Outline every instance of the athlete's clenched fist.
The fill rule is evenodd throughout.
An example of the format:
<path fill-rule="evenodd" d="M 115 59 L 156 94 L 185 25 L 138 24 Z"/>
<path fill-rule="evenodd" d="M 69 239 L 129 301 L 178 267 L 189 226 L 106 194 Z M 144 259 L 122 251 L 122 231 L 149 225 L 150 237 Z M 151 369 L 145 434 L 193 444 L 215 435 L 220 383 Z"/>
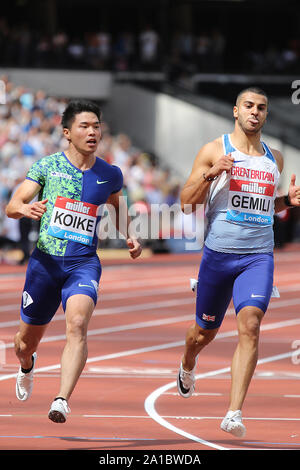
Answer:
<path fill-rule="evenodd" d="M 37 201 L 31 204 L 27 204 L 24 206 L 26 206 L 24 210 L 24 216 L 31 218 L 35 220 L 40 220 L 42 216 L 47 210 L 46 204 L 48 201 L 48 199 L 45 199 L 41 201 Z"/>
<path fill-rule="evenodd" d="M 210 174 L 214 176 L 218 176 L 224 171 L 226 171 L 226 173 L 229 173 L 233 165 L 234 161 L 234 157 L 231 156 L 231 153 L 230 153 L 226 155 L 222 155 L 216 162 L 210 170 Z"/>

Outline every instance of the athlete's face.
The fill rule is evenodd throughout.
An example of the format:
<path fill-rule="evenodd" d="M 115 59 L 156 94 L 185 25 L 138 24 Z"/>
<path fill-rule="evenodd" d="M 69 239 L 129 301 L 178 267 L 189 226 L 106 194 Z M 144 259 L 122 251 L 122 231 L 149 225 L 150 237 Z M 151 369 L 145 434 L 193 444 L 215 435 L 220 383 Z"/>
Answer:
<path fill-rule="evenodd" d="M 234 108 L 234 115 L 240 128 L 247 134 L 255 134 L 259 132 L 263 126 L 266 120 L 267 114 L 267 99 L 265 96 L 261 95 L 251 92 L 245 92 L 240 98 Z"/>
<path fill-rule="evenodd" d="M 100 141 L 101 137 L 101 130 L 100 123 L 98 117 L 94 113 L 90 112 L 83 112 L 76 115 L 70 129 L 64 129 L 64 134 L 71 144 L 72 143 L 77 150 L 84 155 L 89 155 L 95 152 Z"/>

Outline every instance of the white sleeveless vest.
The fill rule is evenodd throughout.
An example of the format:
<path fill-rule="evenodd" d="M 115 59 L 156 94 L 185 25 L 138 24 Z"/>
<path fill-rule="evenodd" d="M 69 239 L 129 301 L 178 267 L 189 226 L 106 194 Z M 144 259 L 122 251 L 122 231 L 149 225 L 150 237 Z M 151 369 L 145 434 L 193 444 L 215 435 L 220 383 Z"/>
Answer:
<path fill-rule="evenodd" d="M 251 156 L 243 153 L 233 147 L 229 134 L 224 134 L 223 139 L 223 149 L 226 156 L 230 151 L 235 160 L 230 173 L 223 172 L 216 181 L 212 183 L 207 197 L 205 213 L 207 221 L 205 240 L 205 245 L 212 250 L 239 254 L 272 252 L 274 247 L 273 219 L 274 211 L 274 203 L 280 176 L 276 161 L 270 150 L 263 141 L 262 145 L 266 153 L 262 156 Z"/>

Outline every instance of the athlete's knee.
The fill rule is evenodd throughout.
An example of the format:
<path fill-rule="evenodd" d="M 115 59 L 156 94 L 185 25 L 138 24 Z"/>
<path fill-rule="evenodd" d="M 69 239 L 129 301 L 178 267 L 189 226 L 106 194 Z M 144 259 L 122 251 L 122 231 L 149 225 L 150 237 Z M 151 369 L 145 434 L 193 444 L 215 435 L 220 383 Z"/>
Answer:
<path fill-rule="evenodd" d="M 239 335 L 241 339 L 244 339 L 253 341 L 257 341 L 259 337 L 261 320 L 263 316 L 263 312 L 258 308 L 256 309 L 252 309 L 244 310 L 239 313 L 240 318 L 238 324 Z M 240 313 L 243 314 L 240 316 Z"/>
<path fill-rule="evenodd" d="M 188 332 L 187 338 L 187 342 L 190 346 L 199 347 L 203 347 L 209 344 L 215 337 L 217 333 L 218 329 L 204 329 L 199 326 L 199 325 L 196 324 L 192 326 Z"/>
<path fill-rule="evenodd" d="M 74 337 L 82 339 L 86 338 L 87 332 L 87 322 L 84 316 L 78 314 L 74 314 L 71 318 L 68 319 L 67 324 L 66 334 L 68 339 L 69 338 Z"/>
<path fill-rule="evenodd" d="M 27 336 L 29 335 L 23 336 L 19 331 L 15 336 L 14 340 L 15 346 L 15 351 L 18 357 L 19 356 L 28 356 L 33 354 L 36 350 L 38 346 L 40 340 L 39 337 L 31 336 Z"/>

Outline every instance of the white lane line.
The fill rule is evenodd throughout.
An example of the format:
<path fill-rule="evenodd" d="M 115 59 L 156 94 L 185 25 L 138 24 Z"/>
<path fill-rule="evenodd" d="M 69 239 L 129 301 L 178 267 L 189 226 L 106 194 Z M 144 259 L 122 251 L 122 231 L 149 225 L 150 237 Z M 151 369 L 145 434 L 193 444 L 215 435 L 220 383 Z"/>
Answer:
<path fill-rule="evenodd" d="M 155 441 L 156 439 L 136 437 L 129 437 L 131 438 L 123 437 L 119 437 L 115 436 L 109 437 L 79 436 L 69 436 L 67 440 L 74 441 L 104 441 L 102 440 L 109 441 Z M 5 438 L 5 439 L 9 438 L 18 439 L 62 439 L 61 436 L 47 435 L 48 436 L 38 435 L 0 435 L 0 438 Z"/>
<path fill-rule="evenodd" d="M 87 363 L 91 363 L 106 360 L 129 356 L 131 355 L 166 349 L 176 347 L 182 346 L 185 344 L 185 340 L 180 340 L 182 341 L 173 342 L 152 346 L 119 352 L 106 355 L 98 356 L 87 359 Z M 276 322 L 272 324 L 262 325 L 260 330 L 269 330 L 274 329 L 281 328 L 285 326 L 289 326 L 300 323 L 300 319 L 296 320 L 288 320 L 285 322 Z M 230 330 L 232 331 L 222 332 L 216 336 L 215 340 L 224 338 L 229 337 L 237 336 L 237 330 Z M 55 364 L 53 365 L 47 366 L 35 369 L 35 373 L 59 369 L 61 364 Z M 0 381 L 1 381 L 16 377 L 17 373 L 10 374 L 0 375 Z M 290 355 L 294 354 L 293 350 Z"/>
<path fill-rule="evenodd" d="M 155 403 L 158 398 L 168 390 L 176 386 L 176 381 L 175 381 L 161 387 L 157 389 L 148 396 L 144 402 L 144 406 L 145 410 L 150 417 L 160 425 L 166 428 L 175 433 L 187 438 L 188 439 L 199 443 L 205 446 L 211 447 L 220 450 L 227 450 L 226 448 L 201 438 L 185 431 L 177 427 L 170 423 L 164 418 L 158 414 L 155 408 Z M 220 369 L 223 372 L 227 372 L 229 368 Z M 215 372 L 220 373 L 220 370 Z M 195 377 L 198 378 L 198 376 Z"/>
<path fill-rule="evenodd" d="M 167 308 L 174 307 L 181 305 L 189 305 L 195 302 L 193 298 L 187 298 L 185 299 L 177 299 L 169 300 L 139 304 L 106 308 L 99 309 L 95 309 L 93 313 L 93 317 L 97 316 L 112 315 L 116 315 L 131 312 L 135 312 L 141 310 L 152 310 L 156 309 L 159 310 L 163 308 Z M 10 327 L 19 325 L 19 319 L 14 321 L 0 322 L 0 328 Z M 61 320 L 65 321 L 65 314 L 56 314 L 51 322 Z"/>
<path fill-rule="evenodd" d="M 125 325 L 121 325 L 112 327 L 108 327 L 96 329 L 92 329 L 87 332 L 88 337 L 106 334 L 116 332 L 148 328 L 164 325 L 178 323 L 191 320 L 195 317 L 192 315 L 185 315 L 183 316 L 173 317 L 156 320 L 151 320 L 143 322 L 139 322 Z M 60 335 L 56 335 L 48 336 L 42 339 L 41 343 L 53 342 L 63 340 L 67 337 L 64 333 Z M 0 349 L 9 349 L 14 347 L 14 343 L 4 343 L 0 344 Z"/>
<path fill-rule="evenodd" d="M 104 301 L 111 301 L 129 299 L 134 299 L 140 297 L 153 297 L 162 295 L 177 294 L 189 294 L 187 287 L 182 287 L 179 286 L 167 288 L 146 290 L 129 291 L 112 293 L 103 293 L 99 292 L 99 298 L 98 303 L 100 304 Z M 21 300 L 19 304 L 14 304 L 0 305 L 0 312 L 15 310 L 18 312 L 20 308 Z M 20 293 L 13 293 L 13 296 L 21 299 L 22 292 Z M 4 297 L 0 293 L 0 299 Z M 296 289 L 300 289 L 300 285 Z M 1 322 L 0 327 L 3 327 Z"/>
<path fill-rule="evenodd" d="M 185 294 L 189 295 L 190 293 L 187 287 L 176 286 L 176 287 L 163 288 L 135 291 L 132 290 L 130 291 L 112 293 L 102 293 L 100 289 L 98 299 L 98 304 L 100 304 L 104 301 L 111 301 L 129 299 L 134 299 L 140 297 L 152 297 L 171 294 Z M 20 308 L 21 301 L 21 297 L 22 293 L 14 293 L 14 297 L 20 298 L 20 302 L 17 304 L 9 304 L 0 306 L 0 311 L 5 311 L 5 309 L 9 310 L 18 309 Z M 300 283 L 298 287 L 300 289 Z M 1 300 L 1 293 L 0 298 Z"/>
<path fill-rule="evenodd" d="M 184 283 L 185 272 L 182 276 L 179 276 L 177 271 L 175 276 L 171 275 L 174 270 L 166 273 L 164 278 L 153 277 L 153 272 L 149 277 L 145 277 L 144 274 L 138 273 L 135 277 L 124 280 L 124 278 L 106 279 L 102 278 L 102 286 L 107 290 L 111 290 L 116 288 L 116 285 L 120 289 L 125 289 L 135 287 L 144 287 L 149 285 L 154 286 L 156 285 L 161 286 L 165 284 L 170 284 L 170 279 L 173 282 Z M 16 279 L 11 279 L 11 282 L 8 284 L 1 283 L 0 286 L 3 291 L 7 288 L 14 287 L 16 283 Z M 23 288 L 23 283 L 19 285 Z M 161 273 L 161 269 L 157 271 Z"/>
<path fill-rule="evenodd" d="M 90 363 L 112 359 L 123 357 L 155 351 L 178 347 L 183 345 L 183 341 L 179 341 L 141 348 L 134 349 L 121 352 L 113 353 L 105 355 L 88 358 L 86 362 Z M 34 369 L 35 373 L 48 371 L 53 370 L 60 369 L 60 364 L 56 364 L 52 365 Z M 8 380 L 17 376 L 17 372 L 12 374 L 7 374 L 0 376 L 0 381 Z"/>
<path fill-rule="evenodd" d="M 176 380 L 170 383 L 158 388 L 149 395 L 144 402 L 144 406 L 146 411 L 157 423 L 166 428 L 180 435 L 189 439 L 197 442 L 206 446 L 221 450 L 228 450 L 231 448 L 225 448 L 218 445 L 214 443 L 201 438 L 192 434 L 188 433 L 181 429 L 166 421 L 166 419 L 159 415 L 155 408 L 155 403 L 158 398 L 168 390 L 177 386 Z M 258 361 L 258 365 L 271 362 L 277 361 L 292 356 L 293 352 L 289 352 L 264 358 Z M 198 374 L 195 376 L 196 380 L 214 376 L 229 372 L 231 368 L 229 367 L 220 369 L 201 374 Z"/>
<path fill-rule="evenodd" d="M 88 415 L 88 414 L 86 415 L 82 415 L 83 417 L 88 418 L 116 418 L 135 419 L 150 419 L 150 416 L 148 415 L 108 415 L 104 415 L 94 414 Z"/>
<path fill-rule="evenodd" d="M 167 308 L 180 306 L 181 305 L 195 305 L 195 300 L 193 296 L 190 297 L 177 299 L 152 302 L 123 306 L 104 308 L 96 308 L 93 313 L 93 317 L 99 316 L 110 315 L 114 315 L 137 311 L 142 310 L 150 310 Z M 295 299 L 283 300 L 275 300 L 270 303 L 268 310 L 272 310 L 284 307 L 291 307 L 296 305 L 300 305 L 300 298 L 293 298 Z M 19 320 L 13 320 L 11 321 L 0 322 L 0 328 L 6 328 L 20 325 L 19 324 Z M 61 321 L 65 321 L 65 317 L 64 313 L 60 314 L 57 314 L 53 317 L 52 322 Z M 225 315 L 231 315 L 235 313 L 234 308 L 229 308 Z M 1 312 L 1 306 L 0 309 Z"/>
<path fill-rule="evenodd" d="M 183 293 L 189 293 L 188 282 L 185 282 L 185 287 L 178 286 L 174 287 L 168 287 L 160 289 L 154 289 L 152 288 L 148 290 L 133 290 L 120 292 L 110 293 L 106 292 L 106 287 L 100 288 L 99 295 L 99 304 L 103 301 L 130 299 L 139 297 L 156 296 L 164 294 Z M 299 283 L 295 284 L 290 284 L 287 286 L 279 286 L 280 295 L 281 294 L 292 292 L 299 292 L 300 288 L 300 284 Z M 22 290 L 21 288 L 20 292 L 10 292 L 0 293 L 0 300 L 3 299 L 14 298 L 21 299 Z M 12 308 L 18 309 L 20 306 L 20 304 L 14 304 Z M 5 306 L 0 306 L 1 310 L 5 312 Z M 8 306 L 10 310 L 12 305 L 8 304 Z"/>
<path fill-rule="evenodd" d="M 90 418 L 113 419 L 113 418 L 120 419 L 147 419 L 145 420 L 153 419 L 148 415 L 117 415 L 85 414 L 72 414 L 72 418 L 78 417 L 81 418 Z M 165 415 L 161 417 L 165 419 L 184 420 L 222 420 L 224 416 L 185 416 L 169 415 Z M 286 422 L 295 421 L 300 421 L 300 418 L 268 417 L 243 417 L 243 420 L 256 421 L 288 421 Z M 3 417 L 3 418 L 10 417 L 25 418 L 32 417 L 30 418 L 43 417 L 45 414 L 33 414 L 15 413 L 13 414 L 0 414 L 0 418 Z"/>
<path fill-rule="evenodd" d="M 195 392 L 194 391 L 193 396 L 208 396 L 217 397 L 225 395 L 223 393 L 207 392 Z M 167 392 L 163 395 L 180 396 L 181 395 L 177 392 Z"/>
<path fill-rule="evenodd" d="M 219 416 L 221 417 L 215 416 L 163 416 L 163 418 L 168 419 L 197 420 L 221 420 L 225 417 L 223 416 Z M 269 418 L 271 417 L 244 417 L 243 415 L 243 420 L 262 421 L 300 421 L 300 418 L 291 418 L 275 417 Z"/>
<path fill-rule="evenodd" d="M 151 320 L 144 322 L 140 322 L 124 325 L 89 330 L 87 334 L 88 337 L 111 333 L 116 332 L 139 329 L 150 328 L 163 325 L 178 323 L 187 321 L 191 321 L 194 319 L 194 315 L 182 315 L 184 316 L 170 317 L 166 318 L 157 320 Z M 288 320 L 267 324 L 261 326 L 261 331 L 265 331 L 274 329 L 284 327 L 294 326 L 300 324 L 300 319 L 294 319 Z M 41 343 L 51 342 L 64 340 L 66 338 L 65 333 L 58 335 L 47 336 L 41 340 Z M 0 349 L 9 349 L 14 348 L 14 342 L 7 343 L 3 342 L 2 344 L 0 341 Z M 228 332 L 218 334 L 218 337 L 228 337 Z M 232 332 L 229 332 L 229 336 L 232 336 Z M 227 314 L 230 313 L 228 310 Z M 235 335 L 238 333 L 236 331 Z"/>

